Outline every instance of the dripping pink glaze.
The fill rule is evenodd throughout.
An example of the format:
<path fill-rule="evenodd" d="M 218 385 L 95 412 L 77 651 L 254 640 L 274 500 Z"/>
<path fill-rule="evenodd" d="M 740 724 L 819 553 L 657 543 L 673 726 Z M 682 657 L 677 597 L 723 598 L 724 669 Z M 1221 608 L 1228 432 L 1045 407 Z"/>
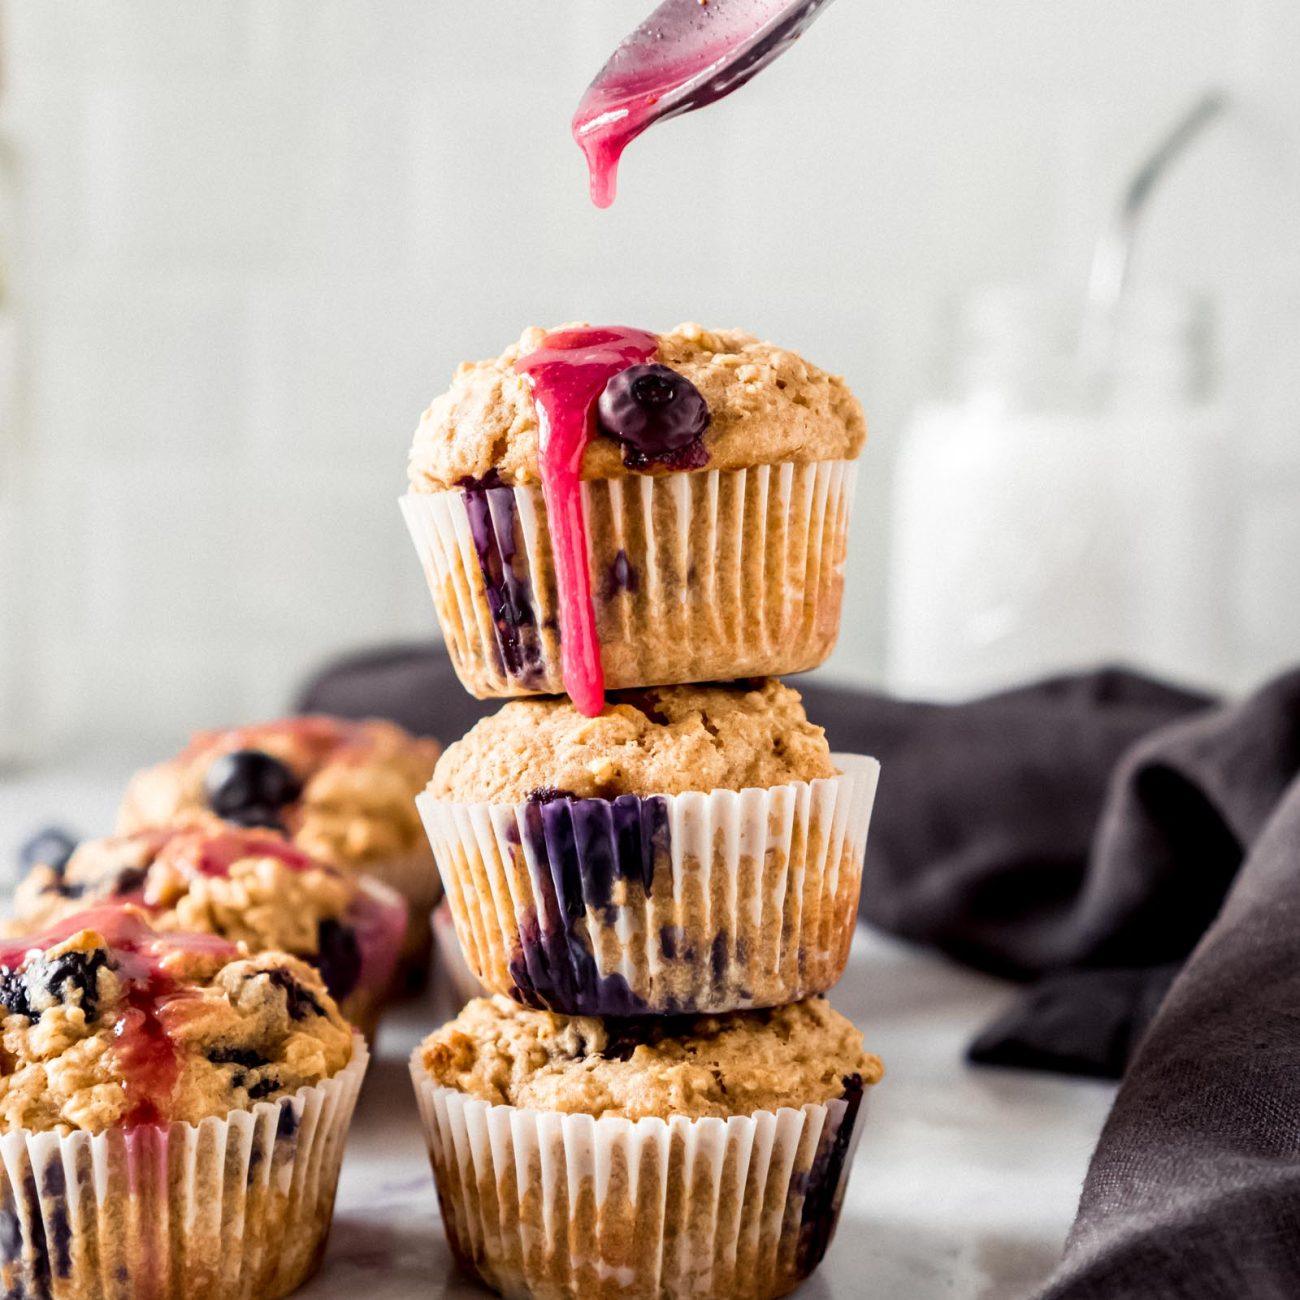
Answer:
<path fill-rule="evenodd" d="M 217 833 L 199 832 L 182 832 L 173 837 L 158 854 L 159 859 L 174 865 L 184 873 L 214 876 L 227 876 L 233 863 L 252 858 L 271 858 L 294 870 L 306 870 L 315 865 L 311 858 L 284 839 L 269 832 L 250 832 L 228 830 Z"/>
<path fill-rule="evenodd" d="M 576 708 L 586 716 L 597 717 L 604 705 L 604 680 L 591 593 L 586 527 L 583 512 L 580 479 L 583 455 L 595 431 L 595 403 L 611 378 L 629 367 L 649 361 L 657 353 L 657 335 L 631 327 L 609 326 L 556 331 L 546 335 L 538 349 L 515 362 L 515 369 L 529 380 L 537 410 L 539 429 L 539 465 L 556 567 L 564 686 Z"/>
<path fill-rule="evenodd" d="M 619 45 L 586 92 L 572 120 L 572 132 L 587 159 L 592 200 L 600 208 L 609 207 L 615 196 L 618 161 L 627 145 L 654 122 L 700 108 L 731 93 L 786 50 L 812 22 L 829 0 L 664 0 L 647 19 Z"/>
<path fill-rule="evenodd" d="M 178 952 L 206 954 L 233 961 L 239 954 L 238 947 L 215 935 L 155 932 L 138 912 L 118 906 L 102 906 L 66 917 L 39 935 L 0 943 L 0 968 L 19 970 L 27 961 L 86 929 L 103 936 L 110 951 L 110 961 L 124 985 L 126 1006 L 113 1026 L 114 1050 L 122 1070 L 127 1101 L 124 1123 L 128 1128 L 167 1124 L 171 1097 L 180 1074 L 180 1063 L 165 1022 L 184 1010 L 185 1001 L 194 997 L 193 991 L 179 984 L 164 966 L 167 955 Z"/>
<path fill-rule="evenodd" d="M 587 162 L 591 200 L 597 208 L 606 209 L 616 198 L 618 165 L 627 146 L 665 113 L 664 98 L 705 74 L 724 60 L 730 46 L 725 43 L 699 47 L 688 58 L 660 65 L 634 66 L 616 73 L 607 69 L 585 93 L 571 123 L 571 131 Z"/>

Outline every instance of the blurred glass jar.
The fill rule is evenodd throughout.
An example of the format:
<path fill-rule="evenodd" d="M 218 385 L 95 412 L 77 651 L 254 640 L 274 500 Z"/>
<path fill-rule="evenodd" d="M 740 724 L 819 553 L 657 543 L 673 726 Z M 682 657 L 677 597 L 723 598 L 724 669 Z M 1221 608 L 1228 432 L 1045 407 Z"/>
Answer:
<path fill-rule="evenodd" d="M 961 310 L 945 396 L 920 406 L 907 429 L 895 469 L 890 579 L 889 674 L 895 691 L 934 698 L 957 698 L 1072 669 L 1122 662 L 1193 684 L 1220 685 L 1231 673 L 1232 638 L 1228 596 L 1237 495 L 1226 414 L 1215 396 L 1211 314 L 1206 301 L 1183 294 L 1129 293 L 1115 318 L 1086 332 L 1082 297 L 1041 288 L 1003 287 L 980 291 Z"/>

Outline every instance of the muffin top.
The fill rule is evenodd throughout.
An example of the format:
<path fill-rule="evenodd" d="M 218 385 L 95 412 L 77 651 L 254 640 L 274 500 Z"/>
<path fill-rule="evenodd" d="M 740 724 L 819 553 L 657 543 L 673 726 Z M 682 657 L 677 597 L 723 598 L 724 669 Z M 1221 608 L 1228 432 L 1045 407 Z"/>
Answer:
<path fill-rule="evenodd" d="M 256 952 L 273 948 L 306 958 L 319 967 L 333 996 L 342 999 L 355 985 L 360 963 L 355 927 L 380 925 L 386 918 L 394 940 L 400 939 L 407 913 L 403 902 L 392 890 L 312 859 L 275 831 L 232 827 L 209 815 L 207 824 L 147 830 L 83 843 L 64 861 L 36 864 L 17 888 L 10 932 L 19 935 L 43 930 L 58 920 L 102 903 L 129 902 L 147 910 L 155 929 L 216 934 Z"/>
<path fill-rule="evenodd" d="M 825 373 L 796 354 L 737 330 L 706 330 L 695 324 L 684 324 L 659 336 L 655 361 L 689 380 L 707 405 L 709 422 L 702 436 L 703 457 L 691 468 L 732 469 L 780 461 L 804 462 L 856 457 L 865 442 L 866 428 L 861 406 L 840 377 Z M 537 414 L 528 380 L 514 369 L 516 361 L 539 348 L 548 331 L 532 326 L 497 358 L 459 366 L 449 391 L 436 399 L 421 418 L 408 461 L 410 488 L 417 492 L 444 490 L 471 481 L 512 485 L 539 483 Z M 600 433 L 586 446 L 580 476 L 587 479 L 621 477 L 633 472 L 665 472 L 672 464 L 626 464 L 620 442 Z"/>
<path fill-rule="evenodd" d="M 70 1129 L 99 1132 L 111 1126 L 195 1122 L 264 1100 L 273 1100 L 333 1075 L 351 1060 L 352 1036 L 314 969 L 285 953 L 267 952 L 250 959 L 241 948 L 215 936 L 155 932 L 141 911 L 130 907 L 101 907 L 64 919 L 41 936 L 0 944 L 0 1011 L 4 1050 L 0 1058 L 0 1131 Z"/>
<path fill-rule="evenodd" d="M 823 729 L 808 722 L 798 692 L 772 678 L 753 684 L 691 684 L 612 693 L 598 717 L 585 717 L 566 699 L 519 699 L 508 703 L 443 752 L 428 790 L 436 797 L 459 802 L 517 802 L 540 797 L 614 798 L 625 794 L 648 795 L 772 786 L 836 775 Z"/>
<path fill-rule="evenodd" d="M 381 721 L 353 721 L 321 716 L 303 716 L 252 726 L 196 734 L 183 752 L 163 763 L 135 774 L 118 815 L 118 830 L 126 832 L 206 818 L 212 812 L 238 825 L 271 827 L 286 832 L 297 846 L 316 859 L 343 868 L 358 868 L 377 860 L 424 849 L 425 841 L 412 799 L 428 780 L 440 748 L 434 741 L 414 738 L 397 725 Z"/>
<path fill-rule="evenodd" d="M 725 1117 L 831 1100 L 860 1084 L 875 1084 L 884 1074 L 879 1058 L 863 1050 L 861 1032 L 819 997 L 773 1009 L 696 1017 L 651 1017 L 622 1020 L 564 1016 L 522 1008 L 502 996 L 472 1000 L 456 1019 L 427 1037 L 421 1049 L 422 1064 L 435 1082 L 492 1103 L 562 1112 L 640 1119 L 649 1116 Z"/>

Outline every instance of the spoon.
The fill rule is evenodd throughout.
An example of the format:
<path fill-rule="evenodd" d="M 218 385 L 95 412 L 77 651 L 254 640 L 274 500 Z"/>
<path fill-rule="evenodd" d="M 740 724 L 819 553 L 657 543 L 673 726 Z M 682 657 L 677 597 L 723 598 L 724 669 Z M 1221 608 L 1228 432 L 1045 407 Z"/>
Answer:
<path fill-rule="evenodd" d="M 623 40 L 586 91 L 573 118 L 572 131 L 588 162 L 592 201 L 603 209 L 614 201 L 618 162 L 627 145 L 653 123 L 700 108 L 733 92 L 790 47 L 812 23 L 830 0 L 666 0 L 632 33 Z"/>

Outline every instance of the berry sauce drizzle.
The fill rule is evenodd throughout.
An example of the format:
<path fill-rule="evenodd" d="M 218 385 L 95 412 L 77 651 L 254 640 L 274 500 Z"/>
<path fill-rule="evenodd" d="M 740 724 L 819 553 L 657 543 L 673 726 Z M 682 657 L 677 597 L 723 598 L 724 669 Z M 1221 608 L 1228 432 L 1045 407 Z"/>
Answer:
<path fill-rule="evenodd" d="M 198 874 L 220 877 L 228 876 L 232 864 L 245 859 L 272 858 L 292 870 L 307 870 L 314 865 L 312 859 L 286 840 L 273 834 L 230 830 L 214 834 L 206 832 L 187 832 L 182 830 L 171 839 L 158 855 L 188 875 Z"/>
<path fill-rule="evenodd" d="M 584 94 L 572 121 L 572 133 L 587 159 L 592 201 L 602 209 L 614 201 L 618 162 L 626 146 L 654 122 L 692 111 L 726 96 L 785 51 L 812 22 L 828 0 L 665 0 L 636 30 L 621 43 Z"/>
<path fill-rule="evenodd" d="M 586 716 L 597 717 L 604 705 L 604 677 L 596 631 L 580 480 L 583 455 L 595 431 L 595 403 L 611 378 L 630 366 L 645 363 L 657 353 L 657 335 L 635 328 L 612 326 L 558 331 L 546 335 L 538 349 L 515 362 L 515 369 L 529 380 L 537 410 L 539 427 L 539 464 L 556 569 L 564 687 L 578 710 Z"/>
<path fill-rule="evenodd" d="M 114 1051 L 121 1066 L 127 1103 L 123 1123 L 127 1128 L 167 1125 L 171 1097 L 180 1074 L 180 1063 L 165 1022 L 181 1011 L 183 1001 L 193 995 L 166 971 L 165 957 L 179 951 L 214 954 L 231 960 L 239 954 L 236 946 L 213 934 L 156 933 L 139 914 L 119 907 L 107 906 L 87 910 L 62 920 L 42 934 L 0 944 L 0 970 L 20 970 L 29 956 L 56 946 L 84 929 L 102 935 L 110 951 L 110 963 L 124 985 L 126 1006 L 113 1027 Z"/>

